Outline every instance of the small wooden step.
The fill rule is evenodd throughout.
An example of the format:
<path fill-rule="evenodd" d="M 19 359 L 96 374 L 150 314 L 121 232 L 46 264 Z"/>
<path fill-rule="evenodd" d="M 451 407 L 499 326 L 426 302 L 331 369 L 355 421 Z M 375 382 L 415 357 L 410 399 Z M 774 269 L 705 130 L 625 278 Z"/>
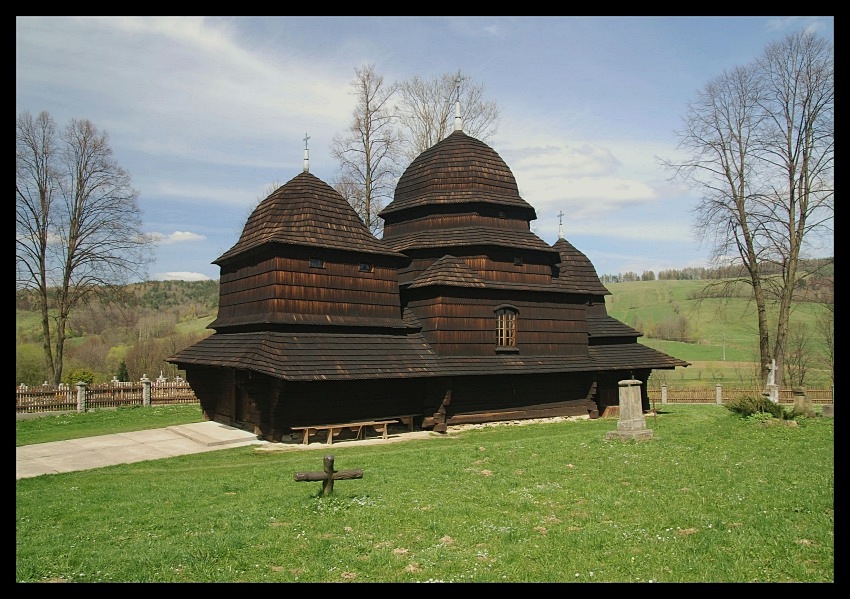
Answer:
<path fill-rule="evenodd" d="M 615 418 L 619 416 L 619 406 L 609 406 L 604 409 L 601 418 Z"/>

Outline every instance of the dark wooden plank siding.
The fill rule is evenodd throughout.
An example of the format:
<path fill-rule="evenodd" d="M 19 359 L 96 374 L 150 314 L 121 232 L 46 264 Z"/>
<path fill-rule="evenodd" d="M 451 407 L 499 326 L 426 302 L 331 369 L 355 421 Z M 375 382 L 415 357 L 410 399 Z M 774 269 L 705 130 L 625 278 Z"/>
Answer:
<path fill-rule="evenodd" d="M 517 348 L 522 352 L 531 355 L 587 355 L 587 327 L 583 306 L 567 305 L 498 299 L 439 297 L 411 301 L 408 305 L 422 325 L 422 332 L 439 355 L 493 355 L 496 347 L 496 307 L 506 303 L 518 309 Z"/>
<path fill-rule="evenodd" d="M 535 376 L 515 375 L 480 377 L 468 377 L 455 379 L 452 390 L 451 402 L 446 408 L 446 423 L 453 424 L 466 422 L 487 421 L 490 415 L 500 412 L 509 412 L 520 418 L 535 418 L 555 416 L 587 415 L 589 410 L 596 408 L 590 397 L 594 389 L 593 377 L 587 373 L 568 375 L 539 375 Z"/>
<path fill-rule="evenodd" d="M 198 365 L 186 369 L 186 378 L 199 401 L 204 414 L 208 419 L 226 423 L 231 422 L 235 395 L 235 387 L 234 370 L 229 368 L 221 368 Z"/>
<path fill-rule="evenodd" d="M 276 429 L 287 429 L 294 426 L 386 418 L 395 415 L 422 414 L 429 392 L 428 386 L 418 382 L 398 380 L 365 380 L 338 382 L 329 381 L 305 383 L 288 382 L 279 396 L 274 414 L 274 425 Z"/>
<path fill-rule="evenodd" d="M 464 227 L 472 224 L 489 227 L 494 229 L 505 230 L 528 231 L 530 226 L 527 221 L 513 218 L 501 218 L 497 216 L 486 216 L 472 212 L 450 214 L 430 214 L 423 218 L 416 218 L 392 224 L 384 223 L 384 236 L 390 238 L 396 235 L 403 235 L 425 230 L 432 230 L 438 228 L 447 228 Z"/>
<path fill-rule="evenodd" d="M 268 258 L 256 264 L 222 276 L 220 287 L 219 321 L 225 323 L 237 316 L 244 321 L 248 314 L 264 315 L 282 313 L 370 317 L 377 318 L 400 318 L 400 310 L 396 269 L 372 262 L 373 272 L 359 272 L 359 261 L 334 262 L 326 261 L 324 268 L 310 268 L 307 255 L 297 258 Z M 368 256 L 363 261 L 370 261 Z"/>

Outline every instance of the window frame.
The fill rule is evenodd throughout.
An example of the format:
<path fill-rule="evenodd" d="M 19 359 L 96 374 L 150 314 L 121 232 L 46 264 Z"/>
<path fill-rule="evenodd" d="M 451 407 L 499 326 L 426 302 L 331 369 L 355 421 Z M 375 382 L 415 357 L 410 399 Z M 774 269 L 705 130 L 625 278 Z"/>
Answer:
<path fill-rule="evenodd" d="M 517 344 L 517 336 L 519 311 L 515 306 L 504 304 L 495 307 L 494 312 L 496 319 L 496 347 L 497 351 L 518 351 Z"/>

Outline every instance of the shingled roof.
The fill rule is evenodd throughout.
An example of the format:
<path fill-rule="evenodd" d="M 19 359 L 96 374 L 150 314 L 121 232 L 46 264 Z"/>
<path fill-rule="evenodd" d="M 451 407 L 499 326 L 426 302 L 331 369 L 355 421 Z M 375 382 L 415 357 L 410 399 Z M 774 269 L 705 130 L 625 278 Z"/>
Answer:
<path fill-rule="evenodd" d="M 578 293 L 586 293 L 596 295 L 611 295 L 610 291 L 600 282 L 598 275 L 590 260 L 565 239 L 561 237 L 552 247 L 560 253 L 561 262 L 557 265 L 559 269 L 559 278 L 554 282 L 564 289 Z"/>
<path fill-rule="evenodd" d="M 616 371 L 632 369 L 636 370 L 647 369 L 673 369 L 677 367 L 687 367 L 690 363 L 663 353 L 639 343 L 625 343 L 620 344 L 593 346 L 588 347 L 589 354 L 595 366 L 594 370 L 605 370 Z"/>
<path fill-rule="evenodd" d="M 487 286 L 483 279 L 469 268 L 463 260 L 450 255 L 446 255 L 434 262 L 410 284 L 408 288 L 442 285 L 458 287 L 470 287 L 483 288 Z"/>
<path fill-rule="evenodd" d="M 532 232 L 500 229 L 482 226 L 465 226 L 454 228 L 425 230 L 407 234 L 394 236 L 383 240 L 388 247 L 400 252 L 414 248 L 418 249 L 431 248 L 443 248 L 447 249 L 460 247 L 475 246 L 505 247 L 513 249 L 539 251 L 545 253 L 552 253 L 554 249 Z"/>
<path fill-rule="evenodd" d="M 608 315 L 589 315 L 587 317 L 588 331 L 591 338 L 609 338 L 616 337 L 621 338 L 626 337 L 637 338 L 643 336 L 643 333 Z"/>
<path fill-rule="evenodd" d="M 194 364 L 251 370 L 289 381 L 306 381 L 408 378 L 435 376 L 438 372 L 438 357 L 421 335 L 401 335 L 370 333 L 361 334 L 305 332 L 301 333 L 265 332 L 214 334 L 169 358 L 173 362 L 189 365 Z"/>
<path fill-rule="evenodd" d="M 438 356 L 421 334 L 400 335 L 380 334 L 252 332 L 246 333 L 214 334 L 169 358 L 173 363 L 247 369 L 290 381 L 316 381 L 479 375 L 581 372 L 650 368 L 667 369 L 690 364 L 637 343 L 588 348 L 589 356 L 534 356 L 512 355 L 484 356 Z"/>
<path fill-rule="evenodd" d="M 533 207 L 520 197 L 516 180 L 505 162 L 490 146 L 466 134 L 461 130 L 456 130 L 447 137 L 422 153 L 411 163 L 400 178 L 395 191 L 394 200 L 378 214 L 382 217 L 400 211 L 425 205 L 467 203 L 473 202 L 490 203 L 524 209 L 527 213 L 528 220 L 536 219 L 536 213 Z"/>
<path fill-rule="evenodd" d="M 402 257 L 406 256 L 388 248 L 373 236 L 344 197 L 326 183 L 308 172 L 302 172 L 276 190 L 258 205 L 248 219 L 238 242 L 212 263 L 221 265 L 249 251 L 267 244 L 283 244 L 318 247 Z"/>

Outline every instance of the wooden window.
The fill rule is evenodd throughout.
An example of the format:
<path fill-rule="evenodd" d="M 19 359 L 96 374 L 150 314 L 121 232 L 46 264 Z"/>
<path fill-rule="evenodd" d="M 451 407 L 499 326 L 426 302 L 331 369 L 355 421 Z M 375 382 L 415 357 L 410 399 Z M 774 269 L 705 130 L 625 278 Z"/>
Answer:
<path fill-rule="evenodd" d="M 312 268 L 324 268 L 324 261 L 322 258 L 312 257 L 310 258 L 309 259 L 309 266 Z"/>
<path fill-rule="evenodd" d="M 371 263 L 361 262 L 359 265 L 359 271 L 362 272 L 372 272 L 373 270 L 373 264 Z"/>
<path fill-rule="evenodd" d="M 522 266 L 523 264 L 523 260 L 522 256 L 515 256 L 514 259 L 514 265 L 517 266 Z"/>
<path fill-rule="evenodd" d="M 517 313 L 516 309 L 508 307 L 504 307 L 496 309 L 497 327 L 497 347 L 516 347 L 516 329 Z"/>

